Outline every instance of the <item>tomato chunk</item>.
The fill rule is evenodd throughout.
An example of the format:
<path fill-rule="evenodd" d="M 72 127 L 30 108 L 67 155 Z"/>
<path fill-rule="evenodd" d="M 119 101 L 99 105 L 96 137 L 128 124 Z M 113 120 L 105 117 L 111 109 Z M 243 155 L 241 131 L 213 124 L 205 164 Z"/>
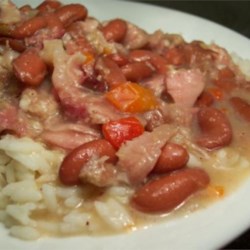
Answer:
<path fill-rule="evenodd" d="M 153 93 L 150 90 L 143 87 L 138 84 L 128 82 L 123 84 L 119 85 L 111 90 L 112 91 L 107 92 L 106 97 L 115 107 L 124 112 L 135 113 L 145 112 L 156 108 L 157 106 L 157 102 L 156 98 Z"/>
<path fill-rule="evenodd" d="M 134 117 L 126 117 L 128 118 L 123 118 L 115 121 L 111 121 L 103 125 L 102 130 L 104 136 L 106 140 L 107 140 L 116 148 L 120 148 L 121 144 L 128 140 L 130 140 L 140 135 L 144 132 L 144 128 L 140 121 Z"/>

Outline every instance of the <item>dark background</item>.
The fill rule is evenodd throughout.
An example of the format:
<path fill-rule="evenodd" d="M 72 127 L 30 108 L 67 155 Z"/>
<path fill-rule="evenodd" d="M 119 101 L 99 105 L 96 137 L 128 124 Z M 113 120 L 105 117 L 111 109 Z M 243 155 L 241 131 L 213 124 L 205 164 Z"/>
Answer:
<path fill-rule="evenodd" d="M 240 33 L 246 37 L 250 38 L 250 1 L 201 1 L 180 1 L 154 0 L 156 1 L 148 0 L 144 1 L 136 0 L 131 1 L 146 3 L 174 9 L 186 12 L 214 21 Z M 249 230 L 239 237 L 221 249 L 250 249 L 250 227 Z M 249 50 L 250 48 L 250 39 L 249 41 Z M 249 200 L 250 203 L 250 197 Z"/>

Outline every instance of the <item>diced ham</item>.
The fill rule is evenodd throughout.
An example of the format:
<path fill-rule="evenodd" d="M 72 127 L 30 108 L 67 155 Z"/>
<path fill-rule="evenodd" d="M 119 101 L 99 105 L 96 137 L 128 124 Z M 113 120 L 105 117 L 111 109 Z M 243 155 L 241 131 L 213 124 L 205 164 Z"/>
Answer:
<path fill-rule="evenodd" d="M 83 183 L 90 183 L 96 186 L 101 187 L 105 187 L 117 184 L 118 182 L 117 170 L 115 166 L 111 164 L 106 162 L 107 158 L 106 156 L 99 158 L 93 157 L 88 161 L 82 169 L 80 174 L 79 177 Z"/>
<path fill-rule="evenodd" d="M 167 103 L 163 101 L 161 103 L 160 101 L 159 109 L 162 115 L 165 122 L 169 123 L 174 124 L 177 126 L 181 126 L 190 127 L 193 117 L 193 116 L 197 113 L 198 109 L 197 107 L 188 108 L 184 108 L 179 105 L 175 103 Z"/>
<path fill-rule="evenodd" d="M 161 96 L 166 87 L 165 86 L 165 75 L 163 74 L 156 74 L 151 77 L 147 79 L 142 82 L 142 85 L 152 90 L 155 96 Z"/>
<path fill-rule="evenodd" d="M 205 82 L 204 77 L 200 70 L 196 69 L 179 69 L 181 70 L 176 70 L 170 71 L 168 75 L 166 80 L 167 88 L 168 93 L 170 94 L 176 104 L 181 107 L 186 108 L 190 108 L 192 107 L 203 90 L 205 86 Z"/>
<path fill-rule="evenodd" d="M 29 88 L 27 88 L 22 92 L 21 97 L 19 104 L 20 108 L 25 112 L 34 116 L 40 119 L 41 120 L 47 120 L 55 116 L 59 113 L 59 108 L 57 103 L 53 96 L 48 92 L 44 90 Z"/>
<path fill-rule="evenodd" d="M 86 77 L 82 69 L 82 65 L 84 64 L 86 58 L 79 52 L 72 55 L 71 56 L 67 55 L 60 40 L 50 41 L 52 42 L 47 41 L 45 44 L 44 50 L 42 54 L 46 61 L 53 61 L 54 69 L 52 76 L 52 82 L 61 105 L 64 112 L 69 118 L 83 120 L 95 124 L 102 124 L 112 120 L 121 118 L 122 115 L 110 104 L 106 100 L 102 94 L 94 93 L 83 86 Z"/>
<path fill-rule="evenodd" d="M 97 138 L 89 134 L 82 133 L 74 131 L 44 131 L 41 136 L 48 144 L 62 148 L 68 150 L 72 150 L 77 147 L 83 144 L 94 140 L 97 139 Z"/>
<path fill-rule="evenodd" d="M 161 153 L 161 149 L 172 136 L 177 132 L 177 128 L 165 124 L 156 128 L 151 132 L 146 132 L 121 146 L 117 153 L 119 159 L 117 165 L 120 171 L 125 172 L 128 178 L 128 181 L 132 184 L 137 184 L 143 181 L 152 170 L 156 164 L 157 160 Z"/>
<path fill-rule="evenodd" d="M 112 120 L 117 120 L 125 116 L 125 114 L 120 113 L 114 106 L 107 101 L 105 97 L 100 95 L 101 96 L 97 96 L 91 97 L 90 95 L 87 99 L 86 97 L 88 115 L 85 120 L 88 121 L 93 124 L 104 124 Z"/>
<path fill-rule="evenodd" d="M 80 124 L 53 124 L 53 127 L 51 124 L 51 128 L 47 128 L 42 134 L 41 136 L 44 141 L 49 144 L 55 146 L 62 148 L 66 150 L 72 150 L 77 147 L 85 143 L 92 141 L 101 137 L 100 132 L 96 129 L 90 127 L 86 125 Z"/>

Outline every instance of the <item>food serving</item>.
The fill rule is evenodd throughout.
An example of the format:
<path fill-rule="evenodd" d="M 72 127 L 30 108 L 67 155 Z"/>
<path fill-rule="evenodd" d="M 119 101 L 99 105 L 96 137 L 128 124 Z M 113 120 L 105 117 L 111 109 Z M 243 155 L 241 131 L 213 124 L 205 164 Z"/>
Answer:
<path fill-rule="evenodd" d="M 96 235 L 129 231 L 160 221 L 172 216 L 190 213 L 205 207 L 213 201 L 220 200 L 248 175 L 250 168 L 248 151 L 249 137 L 248 125 L 250 118 L 249 81 L 241 66 L 226 50 L 215 44 L 206 44 L 201 41 L 186 42 L 180 35 L 166 33 L 160 30 L 149 33 L 134 24 L 118 18 L 101 22 L 88 13 L 87 7 L 80 4 L 64 4 L 57 1 L 44 1 L 38 6 L 16 6 L 11 1 L 3 0 L 1 4 L 0 40 L 1 100 L 0 118 L 1 122 L 0 159 L 0 219 L 14 237 L 31 240 L 44 236 L 64 236 L 84 234 Z"/>

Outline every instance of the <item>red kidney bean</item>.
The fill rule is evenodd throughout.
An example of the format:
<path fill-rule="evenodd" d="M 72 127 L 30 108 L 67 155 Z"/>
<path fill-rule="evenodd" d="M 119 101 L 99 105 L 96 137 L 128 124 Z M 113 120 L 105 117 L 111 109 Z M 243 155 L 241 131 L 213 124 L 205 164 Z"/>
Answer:
<path fill-rule="evenodd" d="M 32 18 L 23 22 L 16 26 L 12 32 L 11 31 L 11 36 L 18 39 L 23 39 L 23 38 L 31 36 L 38 30 L 46 27 L 47 25 L 46 19 L 42 16 L 36 16 Z"/>
<path fill-rule="evenodd" d="M 197 115 L 198 121 L 199 126 L 201 130 L 201 134 L 197 139 L 197 141 L 198 145 L 211 150 L 220 148 L 226 146 L 230 144 L 232 140 L 232 128 L 230 123 L 226 115 L 221 111 L 215 108 L 209 107 L 205 107 L 200 109 Z"/>
<path fill-rule="evenodd" d="M 128 58 L 125 54 L 113 53 L 115 54 L 108 54 L 107 57 L 113 61 L 120 67 L 121 67 L 129 63 Z"/>
<path fill-rule="evenodd" d="M 55 11 L 55 14 L 63 24 L 65 28 L 71 24 L 76 21 L 83 20 L 86 18 L 88 13 L 86 7 L 80 4 L 67 4 L 69 5 L 65 5 L 59 8 Z"/>
<path fill-rule="evenodd" d="M 15 39 L 3 37 L 3 39 L 1 36 L 0 40 L 0 44 L 6 45 L 7 44 L 14 50 L 18 52 L 23 52 L 26 48 L 24 41 L 22 40 Z"/>
<path fill-rule="evenodd" d="M 215 52 L 211 51 L 213 50 L 208 49 L 203 46 L 202 42 L 198 41 L 194 41 L 190 43 L 183 43 L 176 46 L 166 51 L 165 55 L 164 55 L 167 60 L 169 64 L 178 65 L 178 66 L 183 65 L 197 64 L 201 66 L 204 62 L 209 63 L 213 63 L 215 56 Z"/>
<path fill-rule="evenodd" d="M 122 83 L 124 83 L 127 81 L 122 71 L 115 62 L 110 59 L 107 57 L 100 57 L 96 59 L 95 69 L 98 74 L 102 77 L 102 81 L 106 82 L 109 88 L 112 88 Z"/>
<path fill-rule="evenodd" d="M 83 38 L 83 36 L 86 40 L 86 36 L 83 30 L 82 23 L 80 22 L 75 22 L 71 24 L 66 28 L 66 31 L 70 36 L 72 39 L 76 40 L 80 38 Z"/>
<path fill-rule="evenodd" d="M 211 106 L 214 102 L 214 98 L 213 95 L 206 91 L 205 92 L 204 90 L 198 98 L 196 102 L 195 106 L 202 107 L 207 107 Z"/>
<path fill-rule="evenodd" d="M 235 74 L 229 67 L 225 67 L 221 69 L 218 71 L 218 78 L 221 79 L 233 79 L 235 78 Z"/>
<path fill-rule="evenodd" d="M 215 80 L 214 82 L 216 86 L 223 90 L 227 92 L 231 92 L 236 86 L 236 85 L 235 81 L 227 79 L 221 79 L 219 80 Z"/>
<path fill-rule="evenodd" d="M 60 167 L 59 172 L 59 178 L 63 184 L 68 185 L 75 185 L 80 183 L 79 177 L 81 170 L 88 161 L 94 156 L 100 157 L 104 156 L 108 156 L 110 158 L 106 161 L 113 163 L 117 161 L 115 153 L 117 153 L 116 152 L 112 145 L 107 141 L 103 139 L 99 139 L 89 142 L 88 142 L 76 148 L 67 155 L 64 159 Z"/>
<path fill-rule="evenodd" d="M 232 97 L 230 100 L 230 102 L 232 106 L 241 117 L 247 121 L 250 122 L 250 104 L 241 98 L 239 97 Z"/>
<path fill-rule="evenodd" d="M 32 86 L 36 86 L 40 84 L 44 79 L 47 72 L 47 68 L 45 63 L 38 54 L 36 50 L 30 49 L 25 51 L 21 54 L 15 59 L 13 61 L 13 69 L 16 76 L 20 81 L 28 85 Z"/>
<path fill-rule="evenodd" d="M 148 61 L 155 67 L 159 74 L 160 73 L 166 73 L 167 66 L 167 62 L 165 58 L 151 51 L 147 50 L 142 50 L 142 49 L 140 50 L 134 50 L 130 52 L 129 57 L 130 61 L 140 61 Z"/>
<path fill-rule="evenodd" d="M 189 197 L 195 193 L 199 190 L 206 188 L 210 181 L 208 174 L 202 169 L 198 168 L 188 168 L 184 169 L 175 171 L 170 174 L 151 181 L 147 183 L 138 189 L 132 197 L 131 202 L 132 206 L 138 210 L 142 212 L 151 213 L 164 213 L 169 212 L 181 204 Z"/>
<path fill-rule="evenodd" d="M 219 69 L 218 75 L 216 80 L 214 80 L 214 84 L 223 90 L 227 92 L 230 92 L 237 86 L 234 72 L 230 69 L 231 68 L 226 67 L 220 70 Z"/>
<path fill-rule="evenodd" d="M 188 63 L 188 60 L 185 55 L 184 50 L 182 47 L 183 46 L 176 46 L 167 50 L 164 56 L 166 59 L 168 64 L 177 65 L 175 66 L 183 65 Z"/>
<path fill-rule="evenodd" d="M 70 40 L 66 42 L 65 46 L 68 53 L 71 54 L 76 53 L 74 52 L 79 51 L 85 54 L 86 55 L 87 54 L 91 56 L 94 56 L 96 53 L 95 49 L 92 46 L 85 36 L 82 31 L 82 27 L 80 22 L 74 22 L 66 28 L 66 31 L 69 36 L 70 34 Z"/>
<path fill-rule="evenodd" d="M 118 19 L 114 19 L 106 24 L 101 30 L 103 34 L 107 41 L 120 42 L 123 40 L 126 34 L 127 30 L 127 24 L 124 20 Z"/>
<path fill-rule="evenodd" d="M 162 148 L 162 152 L 153 170 L 153 173 L 162 174 L 166 173 L 170 171 L 179 169 L 185 166 L 187 163 L 189 159 L 189 155 L 186 149 L 182 146 L 178 144 L 172 143 L 168 143 Z"/>
<path fill-rule="evenodd" d="M 47 14 L 35 16 L 27 20 L 16 25 L 10 33 L 10 36 L 14 38 L 21 39 L 32 36 L 35 32 L 39 30 L 47 27 L 51 29 L 56 27 L 60 31 L 64 29 L 63 24 L 57 15 L 56 15 L 52 13 L 45 13 Z"/>
<path fill-rule="evenodd" d="M 137 82 L 149 77 L 154 73 L 154 69 L 146 62 L 142 62 L 144 61 L 140 62 L 135 62 L 124 65 L 121 69 L 124 75 L 128 81 L 130 81 Z"/>
<path fill-rule="evenodd" d="M 63 4 L 58 1 L 43 1 L 41 4 L 36 7 L 37 11 L 38 9 L 40 13 L 46 13 L 50 11 L 55 10 L 62 6 L 62 5 Z"/>
<path fill-rule="evenodd" d="M 46 20 L 47 24 L 46 26 L 50 29 L 52 30 L 53 29 L 57 29 L 58 33 L 60 31 L 61 34 L 64 34 L 64 28 L 63 24 L 57 16 L 53 14 L 48 14 L 44 16 Z"/>

